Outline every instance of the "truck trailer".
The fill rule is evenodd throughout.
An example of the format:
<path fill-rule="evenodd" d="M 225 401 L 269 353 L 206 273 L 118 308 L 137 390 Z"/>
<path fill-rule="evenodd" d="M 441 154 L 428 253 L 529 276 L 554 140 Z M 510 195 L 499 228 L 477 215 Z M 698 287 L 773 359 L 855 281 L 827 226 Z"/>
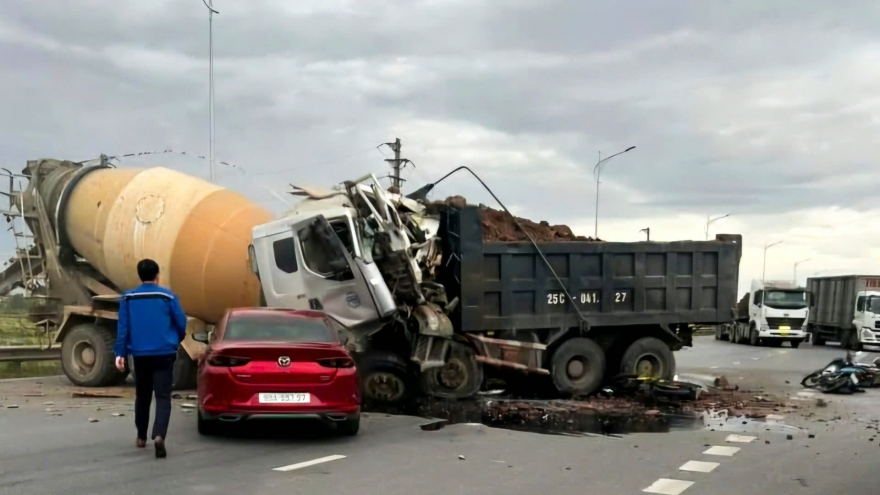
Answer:
<path fill-rule="evenodd" d="M 865 345 L 880 345 L 880 276 L 858 275 L 814 277 L 806 281 L 810 292 L 810 309 L 807 327 L 814 345 L 823 345 L 829 341 L 836 341 L 846 348 L 858 351 Z"/>
<path fill-rule="evenodd" d="M 20 250 L 20 270 L 43 297 L 59 302 L 58 314 L 44 321 L 55 346 L 60 345 L 64 372 L 78 386 L 99 386 L 119 383 L 128 374 L 114 369 L 112 355 L 120 293 L 139 284 L 134 267 L 145 256 L 159 262 L 162 283 L 176 292 L 190 320 L 189 334 L 209 330 L 228 308 L 263 306 L 323 310 L 346 326 L 347 344 L 356 357 L 367 399 L 392 402 L 420 393 L 451 398 L 473 397 L 484 383 L 485 371 L 497 372 L 516 382 L 529 375 L 550 377 L 555 388 L 565 396 L 595 393 L 605 377 L 626 373 L 672 379 L 675 369 L 673 351 L 691 343 L 690 325 L 729 323 L 742 247 L 739 235 L 719 235 L 712 241 L 614 243 L 602 242 L 488 242 L 483 239 L 480 207 L 430 203 L 418 191 L 408 196 L 384 189 L 373 174 L 327 189 L 295 186 L 293 193 L 305 198 L 278 220 L 241 195 L 165 168 L 133 169 L 56 160 L 34 160 L 20 176 L 28 180 L 27 189 L 11 192 L 12 203 L 33 232 L 34 246 Z M 195 385 L 194 363 L 204 346 L 188 337 L 181 346 L 174 380 L 178 389 Z"/>
<path fill-rule="evenodd" d="M 788 341 L 793 348 L 797 348 L 809 337 L 805 327 L 808 313 L 808 294 L 806 289 L 791 281 L 765 281 L 755 278 L 751 284 L 751 291 L 744 296 L 733 310 L 734 321 L 725 326 L 719 326 L 716 330 L 716 339 L 727 340 L 737 343 L 748 343 L 754 346 L 764 344 L 779 346 Z"/>

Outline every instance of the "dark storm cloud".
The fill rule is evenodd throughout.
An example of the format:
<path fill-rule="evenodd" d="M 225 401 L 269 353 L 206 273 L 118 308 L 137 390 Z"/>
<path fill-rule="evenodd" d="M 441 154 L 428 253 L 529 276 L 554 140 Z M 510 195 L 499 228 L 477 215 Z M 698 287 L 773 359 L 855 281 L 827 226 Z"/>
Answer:
<path fill-rule="evenodd" d="M 384 157 L 371 148 L 395 135 L 405 136 L 403 153 L 419 167 L 406 175 L 415 186 L 463 163 L 475 167 L 508 202 L 530 216 L 572 222 L 592 215 L 595 188 L 591 172 L 599 149 L 604 156 L 635 144 L 639 148 L 608 163 L 603 178 L 603 216 L 623 219 L 648 213 L 726 211 L 736 208 L 738 214 L 780 212 L 825 205 L 861 206 L 880 183 L 866 169 L 879 150 L 868 140 L 874 133 L 876 73 L 875 27 L 880 15 L 874 2 L 849 2 L 846 9 L 822 2 L 716 2 L 452 1 L 255 1 L 236 3 L 218 0 L 215 20 L 217 157 L 245 169 L 245 175 L 221 168 L 221 182 L 278 209 L 281 203 L 267 194 L 266 186 L 284 193 L 288 182 L 332 183 L 368 172 L 386 173 Z M 85 1 L 59 2 L 14 2 L 0 5 L 0 92 L 0 159 L 18 169 L 29 157 L 82 157 L 156 149 L 172 149 L 207 154 L 207 14 L 201 1 Z M 472 180 L 460 177 L 439 188 L 438 195 L 458 193 L 489 202 Z M 143 163 L 170 164 L 189 173 L 208 176 L 204 160 L 165 158 Z"/>

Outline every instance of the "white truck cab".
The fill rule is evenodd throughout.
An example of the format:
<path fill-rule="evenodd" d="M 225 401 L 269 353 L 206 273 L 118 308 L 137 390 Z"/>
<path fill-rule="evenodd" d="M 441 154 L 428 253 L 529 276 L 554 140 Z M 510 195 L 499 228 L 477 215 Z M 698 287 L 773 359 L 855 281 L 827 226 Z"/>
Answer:
<path fill-rule="evenodd" d="M 809 313 L 808 294 L 805 288 L 790 281 L 763 281 L 759 279 L 754 279 L 751 286 L 749 308 L 750 329 L 756 331 L 758 340 L 765 341 L 802 341 L 807 337 L 806 322 Z"/>
<path fill-rule="evenodd" d="M 877 345 L 880 344 L 880 292 L 876 291 L 862 291 L 857 293 L 854 312 L 853 326 L 858 332 L 858 339 L 861 344 Z"/>

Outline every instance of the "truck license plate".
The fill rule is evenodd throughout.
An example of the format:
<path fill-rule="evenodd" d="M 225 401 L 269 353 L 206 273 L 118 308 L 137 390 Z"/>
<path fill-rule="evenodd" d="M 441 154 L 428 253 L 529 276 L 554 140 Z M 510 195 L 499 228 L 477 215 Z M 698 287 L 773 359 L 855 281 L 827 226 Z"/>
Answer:
<path fill-rule="evenodd" d="M 278 403 L 310 403 L 310 394 L 306 393 L 259 393 L 259 402 L 271 404 Z"/>
<path fill-rule="evenodd" d="M 789 334 L 790 328 L 790 326 L 780 326 L 779 329 L 780 333 L 784 336 Z"/>

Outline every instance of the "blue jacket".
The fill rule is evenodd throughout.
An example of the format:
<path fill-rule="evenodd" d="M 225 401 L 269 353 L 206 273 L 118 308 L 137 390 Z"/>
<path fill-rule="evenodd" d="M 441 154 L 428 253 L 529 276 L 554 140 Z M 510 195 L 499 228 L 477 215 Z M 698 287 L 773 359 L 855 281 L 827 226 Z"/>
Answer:
<path fill-rule="evenodd" d="M 175 354 L 186 333 L 186 316 L 176 296 L 169 289 L 153 283 L 144 283 L 137 288 L 124 292 L 120 302 L 117 338 L 114 348 L 115 357 L 124 357 L 128 354 L 135 356 L 146 356 Z"/>

